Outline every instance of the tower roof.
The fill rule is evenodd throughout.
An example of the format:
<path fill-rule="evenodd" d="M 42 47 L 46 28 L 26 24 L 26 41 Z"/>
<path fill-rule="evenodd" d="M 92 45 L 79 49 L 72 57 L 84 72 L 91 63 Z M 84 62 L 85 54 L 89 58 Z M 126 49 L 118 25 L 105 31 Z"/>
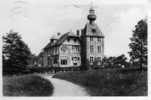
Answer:
<path fill-rule="evenodd" d="M 93 7 L 92 6 L 89 10 L 89 15 L 88 13 L 87 19 L 90 21 L 95 21 L 96 19 L 95 11 Z"/>
<path fill-rule="evenodd" d="M 103 33 L 102 32 L 98 26 L 97 24 L 93 23 L 94 24 L 87 23 L 84 28 L 86 33 L 85 35 L 94 36 L 103 36 L 104 37 Z M 91 32 L 94 30 L 95 30 L 95 32 Z M 93 33 L 93 34 L 92 35 L 92 33 Z"/>

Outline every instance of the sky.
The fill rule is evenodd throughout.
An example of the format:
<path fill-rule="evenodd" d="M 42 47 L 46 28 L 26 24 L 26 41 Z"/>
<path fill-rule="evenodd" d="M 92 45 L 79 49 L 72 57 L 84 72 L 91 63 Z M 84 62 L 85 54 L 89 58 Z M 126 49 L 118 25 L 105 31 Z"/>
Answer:
<path fill-rule="evenodd" d="M 19 32 L 23 39 L 28 45 L 32 52 L 36 54 L 39 54 L 49 41 L 52 35 L 58 32 L 62 34 L 69 31 L 73 31 L 84 28 L 85 24 L 88 22 L 87 17 L 88 11 L 91 5 L 93 5 L 96 11 L 97 18 L 96 22 L 105 36 L 104 40 L 105 42 L 105 56 L 117 56 L 121 54 L 125 54 L 128 56 L 127 52 L 130 50 L 128 46 L 130 42 L 130 38 L 132 35 L 132 30 L 134 30 L 136 25 L 138 21 L 146 17 L 147 15 L 147 11 L 146 0 L 93 0 L 93 4 L 91 0 L 0 0 L 0 33 L 6 33 L 11 29 L 16 32 Z"/>

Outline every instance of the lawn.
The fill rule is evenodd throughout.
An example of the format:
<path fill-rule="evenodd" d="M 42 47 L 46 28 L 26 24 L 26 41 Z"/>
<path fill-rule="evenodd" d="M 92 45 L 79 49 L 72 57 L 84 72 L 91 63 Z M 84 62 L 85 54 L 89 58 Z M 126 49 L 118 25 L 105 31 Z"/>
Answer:
<path fill-rule="evenodd" d="M 3 95 L 6 96 L 51 96 L 53 92 L 53 87 L 51 83 L 45 79 L 44 79 L 41 77 L 37 75 L 23 75 L 21 76 L 4 76 L 3 79 Z"/>
<path fill-rule="evenodd" d="M 87 71 L 71 72 L 61 73 L 61 72 L 54 75 L 54 78 L 58 78 L 62 79 L 67 80 L 80 85 L 84 87 L 91 96 L 147 96 L 147 89 L 148 91 L 147 82 L 147 71 L 142 71 L 144 72 L 138 71 L 125 71 L 113 69 L 101 69 L 97 70 L 91 70 Z"/>

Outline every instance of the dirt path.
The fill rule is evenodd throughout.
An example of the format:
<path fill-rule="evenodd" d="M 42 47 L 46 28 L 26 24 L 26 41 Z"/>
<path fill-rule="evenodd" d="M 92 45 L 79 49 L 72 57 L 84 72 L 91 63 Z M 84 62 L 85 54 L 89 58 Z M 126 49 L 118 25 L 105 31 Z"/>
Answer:
<path fill-rule="evenodd" d="M 67 81 L 59 79 L 53 78 L 51 77 L 53 76 L 44 76 L 44 78 L 48 79 L 52 83 L 54 87 L 54 91 L 52 96 L 88 96 L 88 94 L 85 90 L 85 89 L 77 85 Z"/>

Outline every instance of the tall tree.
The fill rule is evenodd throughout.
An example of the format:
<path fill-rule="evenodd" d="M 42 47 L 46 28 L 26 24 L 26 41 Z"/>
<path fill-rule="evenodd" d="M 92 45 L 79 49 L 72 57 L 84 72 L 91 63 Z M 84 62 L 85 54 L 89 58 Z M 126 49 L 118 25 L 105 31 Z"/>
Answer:
<path fill-rule="evenodd" d="M 132 38 L 130 38 L 131 42 L 129 45 L 129 46 L 131 50 L 129 53 L 130 57 L 130 61 L 133 63 L 139 64 L 142 69 L 143 65 L 147 65 L 147 19 L 143 19 L 145 20 L 140 20 L 135 27 L 135 31 L 134 29 Z"/>
<path fill-rule="evenodd" d="M 18 35 L 18 33 L 11 31 L 4 36 L 3 37 L 3 71 L 5 72 L 9 72 L 7 73 L 12 72 L 21 71 L 25 69 L 31 56 L 31 54 L 30 50 L 26 44 L 25 44 L 20 35 Z"/>

